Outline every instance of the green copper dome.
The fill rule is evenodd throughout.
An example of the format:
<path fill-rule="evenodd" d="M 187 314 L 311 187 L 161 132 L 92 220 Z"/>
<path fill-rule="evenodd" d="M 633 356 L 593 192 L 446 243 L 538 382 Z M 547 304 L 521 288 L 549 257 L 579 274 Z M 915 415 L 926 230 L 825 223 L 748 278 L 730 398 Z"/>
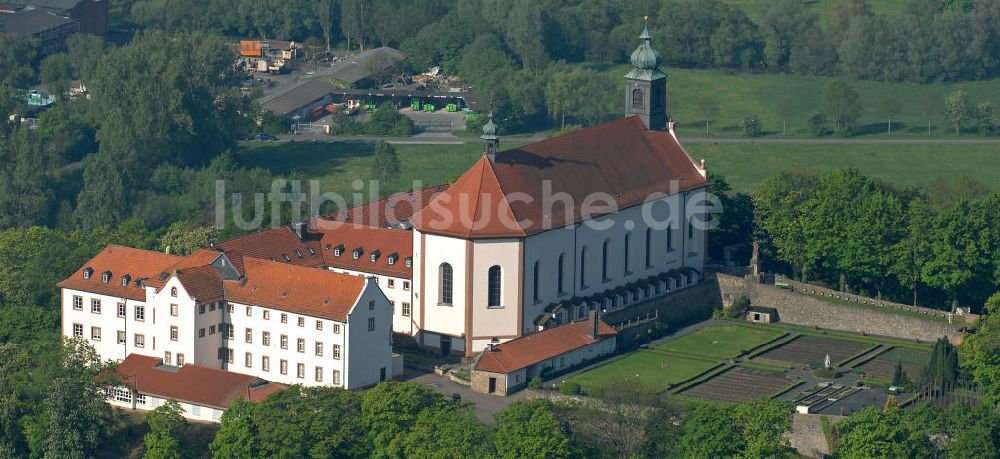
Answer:
<path fill-rule="evenodd" d="M 639 38 L 643 41 L 631 55 L 631 63 L 636 69 L 647 70 L 652 70 L 657 69 L 661 61 L 661 54 L 650 45 L 651 37 L 646 26 Z"/>
<path fill-rule="evenodd" d="M 483 132 L 482 139 L 487 140 L 493 140 L 498 139 L 497 132 L 497 127 L 494 123 L 491 116 L 487 123 L 482 127 Z"/>

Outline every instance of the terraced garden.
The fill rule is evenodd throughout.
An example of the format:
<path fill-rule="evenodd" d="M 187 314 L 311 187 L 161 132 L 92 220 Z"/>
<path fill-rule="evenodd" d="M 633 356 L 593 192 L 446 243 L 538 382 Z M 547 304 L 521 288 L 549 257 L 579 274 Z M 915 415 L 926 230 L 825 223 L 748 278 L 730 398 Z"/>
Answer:
<path fill-rule="evenodd" d="M 670 385 L 686 381 L 719 365 L 720 363 L 710 360 L 673 355 L 651 350 L 641 350 L 624 357 L 575 375 L 566 380 L 579 383 L 585 392 L 591 392 L 620 378 L 631 379 L 637 379 L 644 388 L 657 392 L 665 390 Z"/>
<path fill-rule="evenodd" d="M 656 349 L 686 354 L 690 354 L 713 358 L 727 359 L 736 357 L 754 348 L 778 338 L 785 334 L 781 331 L 765 328 L 753 328 L 741 325 L 722 325 L 712 327 L 702 328 L 673 340 L 655 346 Z"/>
<path fill-rule="evenodd" d="M 855 355 L 871 346 L 857 342 L 814 336 L 804 335 L 781 346 L 764 353 L 754 358 L 755 361 L 777 365 L 792 366 L 798 366 L 809 365 L 823 362 L 828 353 L 831 359 L 835 363 Z"/>
<path fill-rule="evenodd" d="M 680 395 L 709 400 L 736 403 L 768 397 L 791 385 L 792 381 L 788 380 L 782 373 L 738 367 L 734 367 L 704 382 L 679 392 Z"/>
<path fill-rule="evenodd" d="M 929 354 L 925 351 L 911 349 L 893 348 L 860 365 L 863 370 L 873 378 L 886 381 L 891 380 L 897 362 L 901 363 L 905 372 L 911 380 L 917 378 L 929 360 Z"/>

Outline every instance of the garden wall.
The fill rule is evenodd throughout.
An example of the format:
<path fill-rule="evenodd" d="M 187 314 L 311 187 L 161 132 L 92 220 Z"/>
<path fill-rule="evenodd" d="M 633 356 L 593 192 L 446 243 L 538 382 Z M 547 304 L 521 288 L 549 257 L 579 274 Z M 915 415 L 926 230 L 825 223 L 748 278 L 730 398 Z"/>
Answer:
<path fill-rule="evenodd" d="M 928 342 L 946 336 L 954 342 L 960 342 L 962 337 L 961 329 L 966 325 L 961 317 L 950 322 L 901 314 L 893 309 L 879 310 L 874 307 L 855 306 L 828 301 L 791 290 L 755 282 L 745 277 L 716 273 L 720 297 L 723 304 L 728 305 L 741 296 L 748 297 L 753 305 L 773 307 L 778 310 L 779 322 L 859 333 L 903 338 Z"/>
<path fill-rule="evenodd" d="M 722 308 L 722 303 L 718 284 L 713 276 L 708 276 L 704 281 L 659 298 L 620 310 L 607 313 L 601 317 L 606 322 L 619 330 L 619 345 L 633 342 L 636 335 L 643 334 L 658 323 L 664 325 L 669 329 L 675 329 L 685 325 L 710 318 L 713 310 Z"/>

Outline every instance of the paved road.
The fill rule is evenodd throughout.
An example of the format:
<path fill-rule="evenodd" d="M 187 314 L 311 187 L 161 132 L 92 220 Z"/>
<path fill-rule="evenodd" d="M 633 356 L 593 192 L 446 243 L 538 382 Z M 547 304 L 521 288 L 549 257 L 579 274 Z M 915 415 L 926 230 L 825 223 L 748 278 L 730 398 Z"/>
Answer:
<path fill-rule="evenodd" d="M 410 368 L 406 368 L 402 379 L 417 382 L 430 387 L 437 392 L 449 398 L 455 393 L 460 394 L 463 401 L 472 402 L 474 406 L 474 411 L 479 421 L 492 425 L 496 423 L 492 415 L 503 410 L 510 404 L 526 398 L 525 391 L 520 391 L 510 396 L 505 397 L 474 392 L 467 386 L 458 384 L 445 377 L 432 373 L 419 372 Z"/>

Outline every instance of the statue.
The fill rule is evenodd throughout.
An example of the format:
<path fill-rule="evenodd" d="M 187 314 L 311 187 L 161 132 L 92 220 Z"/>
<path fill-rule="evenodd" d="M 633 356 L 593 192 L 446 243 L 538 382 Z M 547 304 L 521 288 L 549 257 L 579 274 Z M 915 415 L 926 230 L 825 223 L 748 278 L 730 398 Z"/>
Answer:
<path fill-rule="evenodd" d="M 752 248 L 753 249 L 751 261 L 750 260 L 751 268 L 751 272 L 754 279 L 758 282 L 760 282 L 760 256 L 759 252 L 760 246 L 758 241 L 754 241 Z"/>
<path fill-rule="evenodd" d="M 826 369 L 830 369 L 832 368 L 832 364 L 830 355 L 828 354 L 826 354 L 824 362 L 824 366 Z"/>

